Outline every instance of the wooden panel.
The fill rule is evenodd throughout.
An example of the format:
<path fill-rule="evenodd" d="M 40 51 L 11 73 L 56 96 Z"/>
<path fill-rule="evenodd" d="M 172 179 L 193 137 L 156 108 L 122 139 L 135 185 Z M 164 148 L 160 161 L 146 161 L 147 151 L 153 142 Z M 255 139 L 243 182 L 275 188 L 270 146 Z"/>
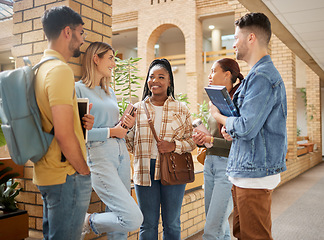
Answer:
<path fill-rule="evenodd" d="M 25 213 L 20 215 L 14 216 L 8 218 L 0 219 L 0 232 L 1 232 L 0 236 L 0 240 L 19 240 L 24 239 L 28 237 L 28 215 L 26 211 Z"/>

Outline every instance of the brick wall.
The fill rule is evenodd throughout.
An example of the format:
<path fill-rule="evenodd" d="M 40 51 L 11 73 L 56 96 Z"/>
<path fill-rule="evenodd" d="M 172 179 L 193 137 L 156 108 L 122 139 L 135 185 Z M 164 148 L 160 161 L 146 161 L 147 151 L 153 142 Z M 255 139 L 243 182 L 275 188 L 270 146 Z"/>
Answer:
<path fill-rule="evenodd" d="M 271 43 L 272 57 L 274 64 L 280 73 L 285 84 L 286 89 L 287 101 L 287 112 L 288 110 L 287 119 L 287 124 L 288 146 L 288 150 L 287 159 L 296 159 L 297 155 L 297 125 L 296 102 L 296 83 L 295 54 L 289 49 L 274 35 L 272 37 Z"/>
<path fill-rule="evenodd" d="M 17 67 L 24 66 L 22 58 L 28 56 L 33 64 L 37 63 L 43 54 L 43 50 L 47 48 L 47 41 L 42 29 L 41 17 L 45 10 L 55 6 L 66 5 L 70 7 L 81 15 L 85 24 L 84 25 L 84 29 L 87 34 L 87 37 L 83 46 L 81 46 L 81 51 L 84 52 L 90 42 L 99 41 L 103 41 L 111 44 L 111 38 L 112 32 L 111 28 L 112 22 L 111 17 L 112 9 L 111 4 L 112 0 L 48 0 L 44 1 L 38 0 L 19 0 L 14 2 L 14 13 L 13 20 L 14 24 L 13 29 L 13 33 L 18 43 L 12 49 L 13 56 L 16 57 L 16 61 Z M 80 77 L 81 73 L 81 57 L 77 58 L 71 58 L 69 63 L 75 74 L 76 78 Z"/>
<path fill-rule="evenodd" d="M 138 55 L 144 59 L 140 62 L 141 75 L 145 77 L 147 66 L 154 57 L 154 45 L 161 34 L 170 26 L 176 26 L 183 32 L 185 39 L 187 60 L 186 69 L 189 101 L 193 104 L 200 101 L 201 77 L 202 67 L 200 62 L 202 49 L 202 33 L 200 17 L 212 16 L 231 13 L 237 19 L 249 11 L 236 0 L 205 0 L 189 1 L 185 0 L 161 1 L 158 5 L 155 0 L 151 6 L 151 1 L 130 0 L 115 0 L 114 4 L 123 3 L 124 7 L 116 12 L 116 25 L 126 27 L 138 28 Z M 111 44 L 111 1 L 87 0 L 60 1 L 48 0 L 44 1 L 38 0 L 24 0 L 15 2 L 14 9 L 14 33 L 19 43 L 13 48 L 13 52 L 17 58 L 17 65 L 22 66 L 21 57 L 28 55 L 34 64 L 39 60 L 47 44 L 41 29 L 40 17 L 44 10 L 54 5 L 67 4 L 82 15 L 85 22 L 85 29 L 88 34 L 87 41 L 82 48 L 83 52 L 91 41 L 105 41 Z M 318 151 L 297 157 L 296 132 L 296 89 L 295 56 L 274 34 L 270 46 L 271 57 L 282 76 L 287 90 L 288 114 L 287 126 L 288 130 L 288 154 L 287 166 L 288 170 L 282 174 L 282 184 L 295 177 L 320 162 L 322 156 L 321 145 L 320 92 L 319 77 L 308 68 L 307 75 L 307 86 L 308 116 L 313 115 L 313 121 L 308 122 L 308 130 L 310 138 L 319 147 Z M 205 222 L 203 190 L 199 189 L 186 194 L 184 199 L 181 218 L 182 224 L 182 238 L 186 238 L 196 232 L 202 230 Z M 21 193 L 18 199 L 20 208 L 28 210 L 30 217 L 30 229 L 35 229 L 39 231 L 42 229 L 42 202 L 38 190 L 32 183 L 32 164 L 28 163 L 25 167 L 25 174 L 24 179 L 20 180 L 25 191 Z M 105 207 L 96 194 L 93 192 L 89 212 L 98 212 L 103 211 Z M 76 75 L 80 77 L 80 58 L 71 60 L 70 64 Z M 239 61 L 242 72 L 245 76 L 249 70 L 246 63 Z M 105 239 L 104 235 L 99 237 L 91 233 L 85 239 Z M 138 231 L 129 233 L 129 239 L 134 240 L 138 238 Z M 156 14 L 162 7 L 167 9 L 157 19 Z M 185 8 L 187 11 L 176 11 L 180 8 Z M 162 228 L 160 223 L 159 228 L 160 239 Z M 132 2 L 136 5 L 132 7 L 128 2 Z"/>
<path fill-rule="evenodd" d="M 307 65 L 306 72 L 307 79 L 306 82 L 306 88 L 307 104 L 306 108 L 307 114 L 307 134 L 312 142 L 316 144 L 319 151 L 322 152 L 322 130 L 321 111 L 322 107 L 321 106 L 321 98 L 320 94 L 321 92 L 320 79 Z"/>

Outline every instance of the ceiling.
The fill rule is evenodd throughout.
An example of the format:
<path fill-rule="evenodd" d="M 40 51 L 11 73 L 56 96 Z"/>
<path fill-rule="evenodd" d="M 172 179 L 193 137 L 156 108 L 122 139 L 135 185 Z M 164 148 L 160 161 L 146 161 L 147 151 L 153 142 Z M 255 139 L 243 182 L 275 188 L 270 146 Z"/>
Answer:
<path fill-rule="evenodd" d="M 296 39 L 314 59 L 320 67 L 324 70 L 324 0 L 263 0 L 262 1 L 271 11 L 278 19 Z"/>
<path fill-rule="evenodd" d="M 271 22 L 273 33 L 277 35 L 280 40 L 284 43 L 303 61 L 321 78 L 323 87 L 324 85 L 324 16 L 324 0 L 243 0 L 239 0 L 239 2 L 245 6 L 250 12 L 263 12 L 268 16 Z"/>
<path fill-rule="evenodd" d="M 238 0 L 250 11 L 257 11 L 264 12 L 270 19 L 272 23 L 273 32 L 293 51 L 317 73 L 324 82 L 324 0 L 247 0 Z M 223 16 L 223 17 L 203 19 L 203 27 L 204 37 L 209 35 L 208 25 L 214 25 L 218 29 L 230 29 L 229 24 L 232 26 L 233 16 Z M 127 32 L 123 32 L 118 35 L 113 35 L 113 43 L 118 43 L 127 46 L 137 47 L 137 29 Z M 0 21 L 6 20 L 12 16 L 12 10 L 13 0 L 0 0 Z M 162 35 L 162 41 L 167 41 L 170 39 L 183 39 L 183 35 L 178 29 L 174 28 Z M 7 52 L 1 54 L 1 58 L 11 53 Z M 229 32 L 222 32 L 223 35 L 232 34 Z"/>
<path fill-rule="evenodd" d="M 13 13 L 13 0 L 0 0 L 0 21 L 3 20 L 7 19 L 12 17 Z"/>

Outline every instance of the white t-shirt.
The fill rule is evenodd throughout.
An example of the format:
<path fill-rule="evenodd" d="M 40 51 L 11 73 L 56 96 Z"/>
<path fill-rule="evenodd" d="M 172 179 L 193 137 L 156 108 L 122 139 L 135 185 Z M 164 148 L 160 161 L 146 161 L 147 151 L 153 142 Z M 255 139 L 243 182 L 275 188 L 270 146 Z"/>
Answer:
<path fill-rule="evenodd" d="M 228 177 L 229 181 L 234 185 L 241 188 L 260 189 L 265 189 L 272 190 L 277 187 L 281 180 L 280 174 L 274 174 L 276 175 L 265 176 L 267 177 L 255 178 L 238 178 Z"/>
<path fill-rule="evenodd" d="M 154 126 L 157 136 L 159 136 L 162 122 L 163 106 L 155 106 L 153 105 L 155 111 L 155 115 Z M 159 153 L 158 154 L 157 143 L 155 139 L 156 138 L 153 138 L 153 142 L 151 155 L 151 159 L 156 159 Z"/>

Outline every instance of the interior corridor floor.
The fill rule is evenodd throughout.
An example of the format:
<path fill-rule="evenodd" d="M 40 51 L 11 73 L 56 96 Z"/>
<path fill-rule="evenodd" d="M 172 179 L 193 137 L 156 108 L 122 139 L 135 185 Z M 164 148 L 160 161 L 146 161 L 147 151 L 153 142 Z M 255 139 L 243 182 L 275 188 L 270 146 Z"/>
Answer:
<path fill-rule="evenodd" d="M 324 161 L 294 179 L 280 186 L 273 191 L 272 206 L 272 217 L 273 225 L 272 229 L 273 235 L 273 239 L 278 240 L 324 240 L 324 232 L 323 228 L 324 224 Z M 201 240 L 202 238 L 203 230 L 197 234 L 186 239 L 187 240 Z M 232 240 L 237 239 L 232 236 Z M 230 216 L 230 225 L 232 221 Z"/>

